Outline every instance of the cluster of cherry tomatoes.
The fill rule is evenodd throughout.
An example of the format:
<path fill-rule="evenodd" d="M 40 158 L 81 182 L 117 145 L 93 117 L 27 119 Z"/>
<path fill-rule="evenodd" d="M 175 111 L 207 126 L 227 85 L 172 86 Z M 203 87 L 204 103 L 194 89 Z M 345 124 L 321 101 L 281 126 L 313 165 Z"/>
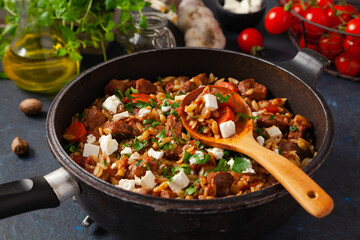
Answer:
<path fill-rule="evenodd" d="M 337 70 L 342 74 L 350 76 L 355 76 L 359 74 L 360 70 L 360 17 L 358 11 L 354 6 L 343 1 L 337 5 L 333 0 L 286 0 L 282 6 L 271 9 L 268 13 L 265 19 L 265 26 L 268 31 L 273 34 L 278 34 L 290 29 L 293 34 L 299 39 L 299 44 L 301 48 L 306 47 L 315 50 L 334 62 Z"/>

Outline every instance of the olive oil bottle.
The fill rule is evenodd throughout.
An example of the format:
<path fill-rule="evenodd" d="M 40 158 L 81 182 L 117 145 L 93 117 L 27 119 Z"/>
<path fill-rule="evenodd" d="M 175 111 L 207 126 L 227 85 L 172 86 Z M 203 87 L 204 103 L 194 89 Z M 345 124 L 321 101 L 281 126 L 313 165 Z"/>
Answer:
<path fill-rule="evenodd" d="M 15 36 L 4 55 L 2 62 L 4 71 L 10 79 L 14 81 L 20 88 L 30 91 L 42 93 L 54 93 L 60 90 L 66 83 L 70 81 L 76 76 L 79 62 L 74 61 L 67 56 L 57 56 L 57 49 L 65 46 L 64 42 L 58 33 L 49 27 L 41 26 L 35 17 L 28 16 L 29 12 L 26 12 L 25 1 L 22 1 L 22 12 L 19 26 Z"/>

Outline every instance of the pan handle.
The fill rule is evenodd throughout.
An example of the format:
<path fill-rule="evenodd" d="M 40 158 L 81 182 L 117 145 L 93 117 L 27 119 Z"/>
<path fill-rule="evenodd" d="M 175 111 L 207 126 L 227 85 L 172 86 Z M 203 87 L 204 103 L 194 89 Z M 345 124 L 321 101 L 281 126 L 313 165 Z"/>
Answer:
<path fill-rule="evenodd" d="M 307 48 L 305 48 L 300 50 L 294 58 L 287 62 L 276 63 L 281 67 L 293 73 L 297 76 L 303 81 L 310 86 L 314 88 L 316 87 L 316 83 L 324 67 L 328 66 L 331 62 L 329 60 L 317 52 Z"/>
<path fill-rule="evenodd" d="M 79 186 L 63 168 L 60 168 L 44 176 L 35 177 L 7 183 L 0 185 L 0 219 L 6 218 L 15 215 L 39 209 L 58 207 L 60 203 L 80 192 Z"/>

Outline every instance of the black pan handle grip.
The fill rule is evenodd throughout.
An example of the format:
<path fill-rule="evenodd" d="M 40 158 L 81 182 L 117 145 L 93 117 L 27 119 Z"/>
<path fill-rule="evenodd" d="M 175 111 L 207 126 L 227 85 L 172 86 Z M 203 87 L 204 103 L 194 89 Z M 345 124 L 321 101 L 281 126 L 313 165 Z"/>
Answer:
<path fill-rule="evenodd" d="M 330 64 L 329 60 L 317 52 L 307 48 L 305 48 L 300 50 L 294 58 L 287 62 L 277 63 L 280 66 L 299 77 L 303 81 L 311 87 L 315 88 L 317 80 L 322 72 L 323 69 Z"/>
<path fill-rule="evenodd" d="M 42 176 L 25 179 L 7 183 L 0 185 L 0 219 L 6 218 L 15 215 L 39 209 L 52 208 L 59 206 L 61 202 L 80 192 L 77 184 L 68 174 L 64 169 L 61 168 L 45 176 Z"/>

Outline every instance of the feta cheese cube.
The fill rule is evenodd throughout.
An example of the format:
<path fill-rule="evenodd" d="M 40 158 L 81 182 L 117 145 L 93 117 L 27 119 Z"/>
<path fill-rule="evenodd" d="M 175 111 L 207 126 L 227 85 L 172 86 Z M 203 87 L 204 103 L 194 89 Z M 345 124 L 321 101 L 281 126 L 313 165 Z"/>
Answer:
<path fill-rule="evenodd" d="M 152 111 L 150 110 L 145 108 L 141 108 L 138 113 L 138 117 L 145 117 Z"/>
<path fill-rule="evenodd" d="M 265 140 L 262 136 L 258 136 L 256 139 L 258 143 L 262 146 L 264 145 Z"/>
<path fill-rule="evenodd" d="M 145 188 L 150 190 L 154 188 L 156 184 L 155 179 L 155 178 L 154 174 L 150 171 L 146 171 L 146 174 L 141 179 L 137 178 L 136 179 L 135 181 L 137 185 L 140 185 Z"/>
<path fill-rule="evenodd" d="M 216 96 L 215 96 L 211 94 L 205 94 L 203 97 L 203 98 L 205 102 L 205 107 L 211 111 L 216 111 L 214 110 L 218 109 L 218 105 Z"/>
<path fill-rule="evenodd" d="M 189 162 L 191 164 L 195 164 L 195 163 L 198 159 L 200 160 L 204 159 L 204 153 L 200 151 L 196 151 L 193 156 L 190 157 Z"/>
<path fill-rule="evenodd" d="M 182 102 L 186 95 L 178 95 L 180 96 L 175 96 L 175 101 L 178 102 Z"/>
<path fill-rule="evenodd" d="M 150 148 L 148 152 L 149 157 L 154 157 L 152 158 L 158 159 L 162 158 L 164 155 L 164 151 L 160 150 L 162 151 L 156 151 L 152 148 Z"/>
<path fill-rule="evenodd" d="M 107 154 L 108 156 L 110 155 L 117 150 L 118 150 L 118 144 L 116 140 L 114 139 L 112 139 L 112 135 L 110 134 L 106 135 L 104 135 L 100 137 L 99 141 L 100 145 L 100 147 L 103 153 Z"/>
<path fill-rule="evenodd" d="M 130 156 L 129 161 L 133 161 L 137 160 L 141 158 L 140 154 L 137 152 L 134 153 Z"/>
<path fill-rule="evenodd" d="M 252 116 L 254 117 L 258 117 L 261 112 L 260 111 L 258 112 L 252 112 Z M 256 123 L 257 121 L 257 119 L 253 119 L 253 122 Z"/>
<path fill-rule="evenodd" d="M 119 187 L 126 190 L 131 191 L 133 191 L 135 188 L 135 180 L 125 179 L 121 179 L 119 182 L 118 187 Z"/>
<path fill-rule="evenodd" d="M 119 153 L 122 154 L 127 154 L 131 155 L 132 153 L 132 149 L 130 147 L 126 147 Z"/>
<path fill-rule="evenodd" d="M 171 106 L 166 106 L 162 105 L 161 107 L 161 111 L 165 113 L 166 112 L 170 111 L 171 110 Z"/>
<path fill-rule="evenodd" d="M 123 111 L 125 112 L 122 112 L 118 114 L 113 115 L 113 121 L 117 121 L 125 118 L 128 118 L 130 115 L 128 111 Z"/>
<path fill-rule="evenodd" d="M 109 111 L 115 114 L 117 111 L 118 106 L 122 103 L 119 98 L 115 95 L 111 95 L 113 96 L 108 97 L 104 102 L 102 106 L 108 110 Z"/>
<path fill-rule="evenodd" d="M 96 157 L 98 157 L 100 148 L 99 146 L 87 143 L 86 142 L 84 146 L 83 157 L 90 157 L 88 156 L 92 155 Z"/>
<path fill-rule="evenodd" d="M 183 171 L 181 171 L 173 177 L 171 182 L 168 183 L 168 184 L 172 191 L 177 192 L 188 186 L 188 185 L 190 182 L 190 181 L 187 176 Z"/>
<path fill-rule="evenodd" d="M 273 126 L 269 128 L 265 128 L 265 130 L 267 134 L 267 136 L 268 134 L 270 138 L 273 138 L 282 137 L 282 133 L 280 129 L 276 126 Z"/>
<path fill-rule="evenodd" d="M 245 159 L 248 163 L 248 167 L 243 171 L 241 172 L 244 173 L 251 173 L 255 174 L 255 172 L 253 168 L 252 169 L 252 165 L 250 159 Z"/>
<path fill-rule="evenodd" d="M 96 137 L 92 134 L 88 134 L 90 135 L 87 135 L 87 143 L 92 144 L 96 141 Z"/>
<path fill-rule="evenodd" d="M 224 138 L 228 138 L 235 134 L 236 133 L 236 129 L 234 121 L 230 120 L 229 121 L 221 123 L 219 127 L 220 127 L 221 136 Z"/>
<path fill-rule="evenodd" d="M 110 168 L 113 169 L 115 169 L 117 166 L 117 164 L 115 163 L 113 163 Z"/>
<path fill-rule="evenodd" d="M 219 148 L 211 148 L 213 149 L 208 149 L 208 152 L 211 152 L 217 160 L 221 159 L 222 158 L 224 154 L 224 150 Z"/>
<path fill-rule="evenodd" d="M 232 170 L 234 163 L 234 159 L 231 158 L 227 163 L 230 167 L 230 170 Z"/>
<path fill-rule="evenodd" d="M 278 154 L 279 154 L 279 149 L 274 149 L 274 152 Z"/>

